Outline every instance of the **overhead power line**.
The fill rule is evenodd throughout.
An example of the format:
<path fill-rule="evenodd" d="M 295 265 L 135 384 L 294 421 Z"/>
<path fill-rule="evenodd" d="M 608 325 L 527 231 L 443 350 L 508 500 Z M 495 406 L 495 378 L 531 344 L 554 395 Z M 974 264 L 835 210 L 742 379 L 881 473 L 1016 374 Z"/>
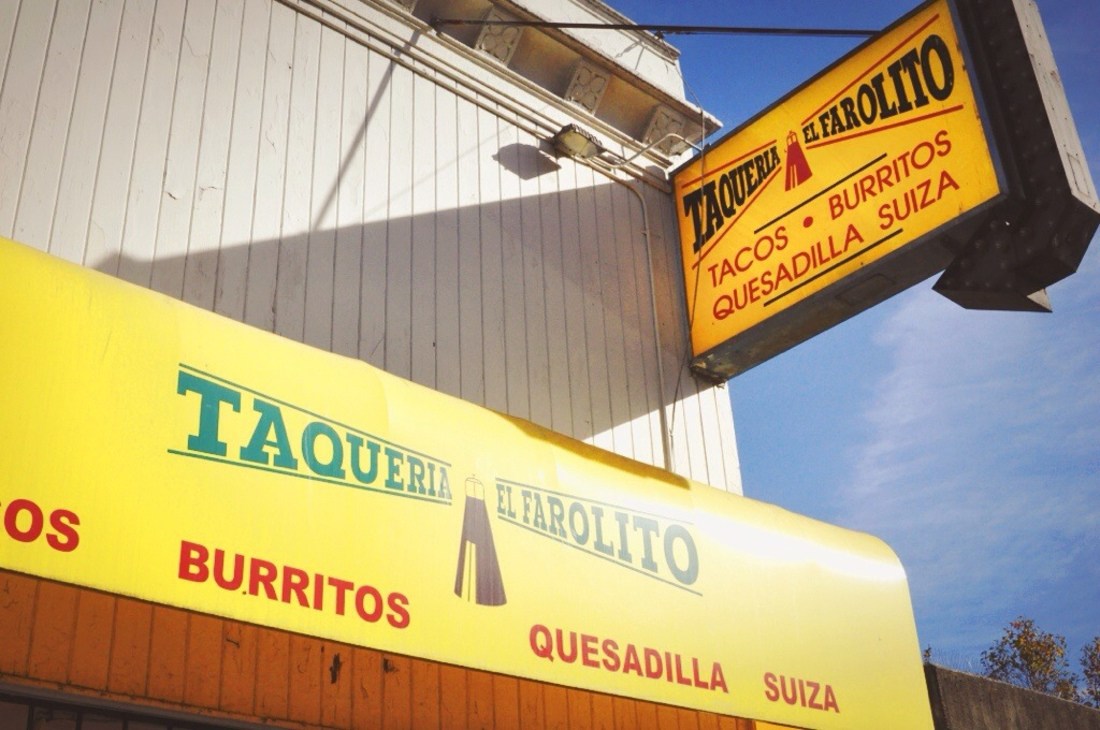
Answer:
<path fill-rule="evenodd" d="M 441 18 L 433 17 L 430 24 L 435 29 L 445 26 L 505 26 L 550 29 L 623 30 L 644 30 L 652 32 L 659 37 L 668 34 L 693 35 L 720 34 L 737 35 L 803 36 L 824 37 L 869 37 L 877 34 L 879 30 L 857 29 L 788 28 L 776 27 L 717 26 L 697 25 L 591 23 L 513 20 Z"/>

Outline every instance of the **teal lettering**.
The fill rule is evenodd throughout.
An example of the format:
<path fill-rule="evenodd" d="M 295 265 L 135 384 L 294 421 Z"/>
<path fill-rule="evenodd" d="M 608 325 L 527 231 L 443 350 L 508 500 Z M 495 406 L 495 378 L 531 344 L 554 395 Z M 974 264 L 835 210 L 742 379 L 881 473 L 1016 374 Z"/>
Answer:
<path fill-rule="evenodd" d="M 302 455 L 311 471 L 319 475 L 329 477 L 341 479 L 345 478 L 345 472 L 342 466 L 343 458 L 343 446 L 336 431 L 332 427 L 320 422 L 310 422 L 302 432 Z M 317 457 L 315 449 L 318 438 L 323 438 L 329 441 L 332 454 L 328 463 L 320 461 Z"/>
<path fill-rule="evenodd" d="M 624 562 L 632 562 L 632 555 L 628 546 L 628 533 L 629 515 L 624 512 L 617 511 L 614 518 L 619 525 L 619 550 L 618 559 Z"/>
<path fill-rule="evenodd" d="M 387 462 L 387 476 L 385 484 L 387 488 L 399 490 L 404 489 L 404 485 L 400 477 L 399 471 L 401 462 L 403 457 L 400 451 L 387 447 L 385 451 Z"/>
<path fill-rule="evenodd" d="M 664 536 L 664 549 L 666 562 L 675 579 L 685 585 L 692 585 L 698 579 L 699 563 L 697 549 L 692 537 L 686 528 L 681 525 L 673 524 L 666 529 Z M 676 558 L 675 543 L 678 539 L 683 546 L 687 564 L 682 569 L 678 564 Z"/>
<path fill-rule="evenodd" d="M 653 558 L 652 537 L 658 533 L 659 527 L 657 521 L 651 518 L 635 515 L 633 520 L 633 524 L 635 529 L 641 528 L 644 540 L 644 552 L 641 564 L 644 569 L 657 573 L 658 567 Z"/>
<path fill-rule="evenodd" d="M 566 530 L 564 525 L 565 511 L 564 505 L 559 498 L 552 496 L 548 496 L 547 499 L 550 509 L 550 522 L 549 531 L 553 534 L 557 535 L 561 537 L 566 537 Z"/>
<path fill-rule="evenodd" d="M 427 493 L 424 484 L 424 477 L 425 471 L 423 461 L 409 454 L 406 458 L 409 465 L 409 473 L 408 490 L 422 495 Z"/>
<path fill-rule="evenodd" d="M 568 509 L 569 517 L 568 522 L 573 541 L 579 545 L 586 545 L 588 541 L 590 528 L 589 526 L 588 515 L 583 504 L 579 502 L 573 502 Z"/>
<path fill-rule="evenodd" d="M 438 493 L 438 497 L 449 502 L 452 500 L 452 493 L 450 489 L 448 472 L 446 466 L 442 464 L 439 465 L 439 481 L 436 485 L 435 476 L 435 466 L 429 462 L 429 467 L 432 474 L 431 482 L 434 490 Z M 510 491 L 509 487 L 509 505 L 511 501 Z M 514 512 L 510 512 L 511 516 L 515 516 Z"/>
<path fill-rule="evenodd" d="M 544 531 L 548 531 L 548 529 L 542 504 L 541 496 L 536 495 L 534 502 L 535 509 L 532 523 L 535 528 Z"/>
<path fill-rule="evenodd" d="M 218 439 L 220 410 L 220 403 L 228 403 L 236 413 L 240 411 L 240 393 L 231 389 L 184 371 L 178 371 L 177 394 L 182 395 L 193 391 L 200 395 L 200 408 L 198 432 L 188 436 L 187 446 L 189 450 L 220 456 L 227 456 L 227 443 Z"/>
<path fill-rule="evenodd" d="M 260 464 L 269 464 L 269 455 L 265 447 L 274 447 L 277 451 L 273 461 L 274 466 L 290 469 L 297 468 L 297 461 L 292 454 L 285 424 L 278 406 L 256 398 L 252 407 L 260 415 L 249 443 L 240 449 L 240 459 Z"/>
<path fill-rule="evenodd" d="M 597 505 L 592 507 L 593 520 L 595 525 L 594 548 L 596 551 L 608 556 L 613 556 L 614 548 L 614 544 L 605 543 L 603 539 L 603 509 Z"/>
<path fill-rule="evenodd" d="M 365 485 L 373 483 L 377 477 L 378 455 L 380 448 L 379 444 L 371 441 L 365 442 L 369 453 L 369 469 L 364 473 L 361 468 L 360 457 L 360 450 L 364 443 L 362 438 L 354 434 L 349 433 L 345 436 L 351 449 L 350 462 L 352 474 L 357 481 Z"/>

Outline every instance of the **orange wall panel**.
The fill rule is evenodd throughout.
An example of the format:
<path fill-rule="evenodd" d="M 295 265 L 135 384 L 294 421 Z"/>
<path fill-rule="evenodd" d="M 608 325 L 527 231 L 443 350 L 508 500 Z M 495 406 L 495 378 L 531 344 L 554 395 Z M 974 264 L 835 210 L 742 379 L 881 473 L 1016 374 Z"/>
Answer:
<path fill-rule="evenodd" d="M 344 645 L 23 576 L 0 570 L 0 682 L 10 685 L 26 684 L 193 714 L 284 726 L 296 730 L 342 728 L 520 728 L 535 730 L 622 730 L 640 728 L 695 730 L 754 730 L 751 722 L 531 681 Z"/>
<path fill-rule="evenodd" d="M 413 730 L 411 695 L 412 691 L 411 672 L 411 658 L 386 654 L 383 658 L 383 713 L 385 726 L 397 730 Z"/>
<path fill-rule="evenodd" d="M 109 692 L 140 698 L 146 695 L 149 672 L 149 656 L 152 620 L 152 605 L 134 600 L 118 599 L 116 603 L 107 686 Z"/>
<path fill-rule="evenodd" d="M 568 703 L 568 692 L 567 688 L 551 685 L 543 685 L 542 688 L 545 723 L 546 730 L 568 730 L 570 719 Z"/>
<path fill-rule="evenodd" d="M 662 730 L 658 718 L 658 706 L 645 703 L 636 703 L 636 713 L 637 723 L 636 727 L 640 730 Z"/>
<path fill-rule="evenodd" d="M 219 695 L 221 683 L 221 662 L 223 655 L 223 620 L 214 617 L 192 614 L 190 618 L 187 636 L 187 647 L 185 668 L 184 703 L 202 707 L 217 708 L 219 704 Z"/>
<path fill-rule="evenodd" d="M 222 646 L 220 710 L 246 715 L 253 715 L 255 704 L 255 691 L 257 676 L 258 628 L 237 622 L 226 621 L 223 625 L 224 629 L 224 642 Z"/>
<path fill-rule="evenodd" d="M 289 685 L 290 635 L 280 632 L 264 631 L 259 641 L 257 666 L 262 668 L 263 681 L 257 681 L 256 712 L 260 718 L 281 718 L 287 716 Z"/>
<path fill-rule="evenodd" d="M 32 631 L 32 638 L 28 663 L 28 673 L 46 680 L 62 683 L 66 682 L 75 617 L 78 589 L 54 583 L 44 582 L 39 587 Z"/>
<path fill-rule="evenodd" d="M 466 730 L 468 714 L 467 709 L 467 670 L 458 667 L 447 665 L 440 665 L 440 684 L 441 688 L 440 699 L 441 710 L 440 719 L 440 730 Z"/>
<path fill-rule="evenodd" d="M 569 712 L 569 727 L 591 727 L 593 720 L 591 693 L 586 691 L 574 689 L 567 689 L 567 704 Z"/>
<path fill-rule="evenodd" d="M 467 672 L 467 710 L 468 714 L 467 727 L 473 730 L 480 728 L 494 727 L 494 690 L 492 676 L 486 673 L 472 670 Z"/>
<path fill-rule="evenodd" d="M 148 692 L 150 697 L 170 703 L 182 703 L 184 699 L 184 689 L 186 673 L 186 658 L 189 617 L 185 612 L 161 606 L 153 606 L 149 663 Z"/>
<path fill-rule="evenodd" d="M 353 688 L 352 675 L 355 667 L 351 663 L 351 648 L 336 644 L 326 644 L 322 664 L 321 693 L 321 724 L 330 727 L 352 727 L 352 692 Z"/>
<path fill-rule="evenodd" d="M 352 685 L 351 702 L 352 726 L 358 728 L 381 727 L 383 714 L 382 691 L 383 657 L 379 652 L 361 648 L 353 648 L 350 681 Z"/>
<path fill-rule="evenodd" d="M 0 612 L 4 620 L 0 620 L 0 673 L 22 675 L 26 672 L 29 653 L 37 590 L 40 581 L 24 576 L 0 571 Z"/>
<path fill-rule="evenodd" d="M 113 596 L 89 591 L 79 591 L 77 599 L 76 614 L 72 640 L 71 657 L 67 680 L 74 685 L 95 689 L 107 688 L 116 606 L 116 600 Z"/>
<path fill-rule="evenodd" d="M 493 696 L 494 722 L 497 727 L 524 727 L 521 717 L 519 702 L 519 682 L 516 678 L 500 675 L 492 675 L 493 687 Z"/>
<path fill-rule="evenodd" d="M 536 728 L 546 727 L 545 700 L 543 692 L 543 686 L 530 680 L 523 679 L 519 681 L 519 698 L 520 716 L 524 726 Z"/>
<path fill-rule="evenodd" d="M 592 694 L 590 698 L 592 713 L 592 726 L 593 730 L 615 730 L 615 717 L 614 702 L 612 697 L 608 695 L 602 695 Z"/>
<path fill-rule="evenodd" d="M 290 641 L 290 672 L 288 690 L 288 715 L 290 719 L 311 725 L 320 724 L 320 681 L 322 669 L 322 659 L 323 643 L 315 639 L 292 634 Z"/>
<path fill-rule="evenodd" d="M 614 716 L 614 722 L 613 727 L 617 730 L 633 730 L 638 727 L 636 701 L 628 698 L 616 697 L 612 697 L 611 699 Z"/>
<path fill-rule="evenodd" d="M 438 664 L 414 658 L 411 662 L 412 716 L 413 726 L 419 728 L 439 728 L 441 707 L 440 695 L 441 689 L 441 681 Z"/>

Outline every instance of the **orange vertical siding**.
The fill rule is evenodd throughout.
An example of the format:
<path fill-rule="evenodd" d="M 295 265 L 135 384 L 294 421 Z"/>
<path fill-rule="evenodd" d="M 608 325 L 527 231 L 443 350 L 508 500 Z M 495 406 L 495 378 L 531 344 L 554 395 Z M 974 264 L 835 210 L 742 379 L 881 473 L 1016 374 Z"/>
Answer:
<path fill-rule="evenodd" d="M 132 600 L 117 600 L 115 606 L 114 624 L 106 689 L 112 693 L 136 697 L 145 696 L 148 682 L 149 653 L 152 622 L 152 605 Z"/>
<path fill-rule="evenodd" d="M 169 703 L 180 704 L 184 701 L 185 670 L 187 645 L 185 640 L 188 633 L 189 616 L 184 612 L 156 605 L 153 610 L 148 683 L 148 693 L 151 698 Z"/>
<path fill-rule="evenodd" d="M 0 571 L 0 612 L 3 620 L 0 620 L 0 674 L 21 676 L 27 673 L 27 664 L 30 647 L 36 595 L 40 582 L 30 578 Z"/>
<path fill-rule="evenodd" d="M 351 710 L 352 726 L 358 728 L 381 727 L 383 715 L 382 688 L 383 663 L 381 653 L 367 649 L 356 648 L 352 650 L 353 662 L 349 668 L 351 671 L 350 682 L 352 686 L 352 705 Z"/>
<path fill-rule="evenodd" d="M 753 730 L 753 722 L 505 676 L 330 642 L 41 580 L 0 570 L 0 682 L 62 691 L 201 716 L 270 724 L 300 730 L 306 728 L 531 728 L 537 730 L 622 730 L 640 728 L 695 730 Z"/>
<path fill-rule="evenodd" d="M 444 664 L 440 668 L 440 676 L 441 686 L 446 689 L 441 694 L 441 711 L 440 724 L 441 730 L 466 730 L 468 714 L 467 707 L 467 672 L 460 668 Z"/>
<path fill-rule="evenodd" d="M 77 588 L 45 582 L 39 586 L 31 635 L 31 642 L 27 673 L 46 680 L 62 683 L 66 681 L 72 641 L 72 630 L 75 625 Z"/>
<path fill-rule="evenodd" d="M 88 591 L 80 591 L 77 596 L 76 621 L 73 631 L 68 681 L 77 686 L 93 688 L 105 686 L 107 682 L 114 625 L 115 600 L 112 596 Z"/>
<path fill-rule="evenodd" d="M 517 678 L 500 675 L 493 675 L 493 692 L 494 722 L 497 727 L 523 727 L 522 717 L 520 713 L 519 696 L 519 683 Z"/>

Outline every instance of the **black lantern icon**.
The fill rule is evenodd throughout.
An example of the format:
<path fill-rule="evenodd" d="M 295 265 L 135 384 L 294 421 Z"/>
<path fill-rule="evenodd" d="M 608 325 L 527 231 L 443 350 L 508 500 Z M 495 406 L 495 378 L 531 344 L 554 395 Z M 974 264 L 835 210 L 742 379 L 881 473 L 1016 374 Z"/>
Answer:
<path fill-rule="evenodd" d="M 465 480 L 466 499 L 455 584 L 455 595 L 480 605 L 497 606 L 507 603 L 484 495 L 484 486 L 477 478 L 471 476 Z"/>

